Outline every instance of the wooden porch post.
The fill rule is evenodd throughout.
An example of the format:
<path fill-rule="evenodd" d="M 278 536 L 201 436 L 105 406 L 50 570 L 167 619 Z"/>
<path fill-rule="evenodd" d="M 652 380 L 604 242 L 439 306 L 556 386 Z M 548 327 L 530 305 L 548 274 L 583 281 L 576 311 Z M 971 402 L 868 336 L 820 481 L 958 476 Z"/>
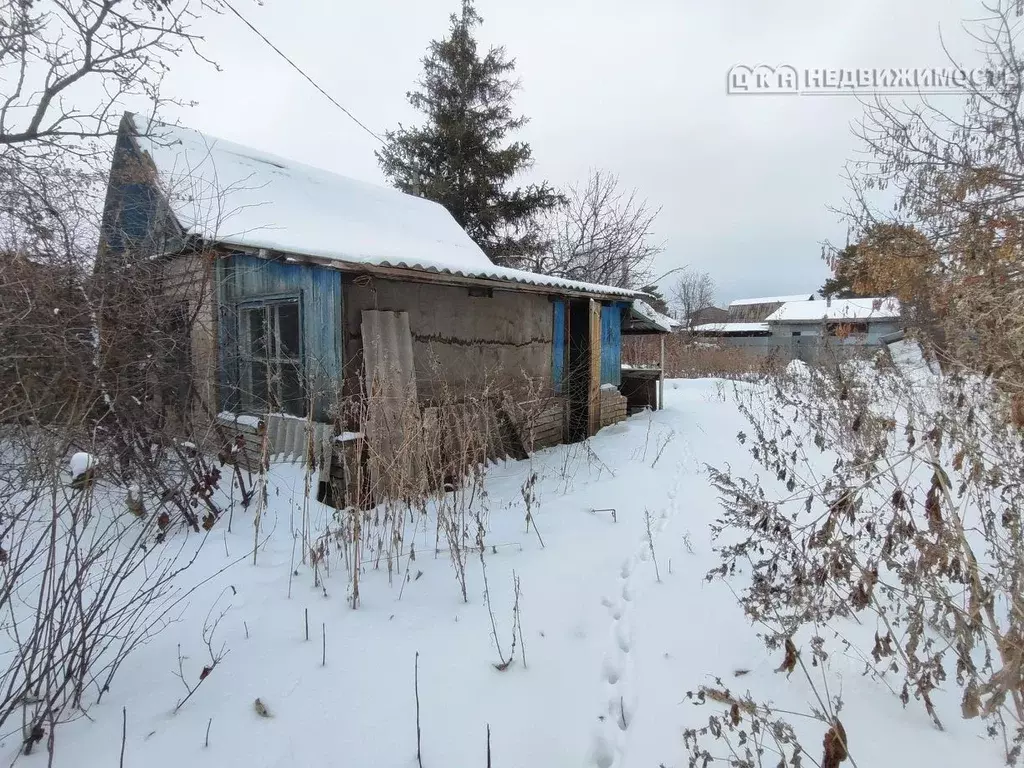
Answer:
<path fill-rule="evenodd" d="M 659 379 L 658 402 L 658 410 L 663 409 L 664 405 L 664 389 L 665 367 L 665 334 L 660 334 L 660 372 Z"/>

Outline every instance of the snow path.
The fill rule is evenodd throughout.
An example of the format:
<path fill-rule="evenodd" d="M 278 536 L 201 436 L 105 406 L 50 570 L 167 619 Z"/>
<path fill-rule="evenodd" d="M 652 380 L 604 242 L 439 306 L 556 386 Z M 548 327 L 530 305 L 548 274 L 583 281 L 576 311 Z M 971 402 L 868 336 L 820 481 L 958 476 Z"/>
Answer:
<path fill-rule="evenodd" d="M 617 768 L 622 762 L 628 733 L 636 715 L 639 702 L 633 679 L 633 652 L 635 635 L 633 614 L 638 595 L 637 571 L 642 567 L 653 569 L 651 550 L 653 544 L 656 557 L 658 542 L 667 525 L 678 511 L 678 490 L 683 472 L 682 464 L 676 466 L 673 485 L 668 492 L 669 503 L 655 516 L 651 516 L 649 537 L 645 519 L 645 529 L 634 552 L 622 562 L 619 574 L 619 586 L 609 595 L 602 599 L 602 605 L 608 609 L 611 625 L 609 646 L 603 663 L 603 678 L 606 685 L 607 700 L 598 717 L 599 725 L 595 733 L 592 754 L 593 764 L 598 768 Z"/>

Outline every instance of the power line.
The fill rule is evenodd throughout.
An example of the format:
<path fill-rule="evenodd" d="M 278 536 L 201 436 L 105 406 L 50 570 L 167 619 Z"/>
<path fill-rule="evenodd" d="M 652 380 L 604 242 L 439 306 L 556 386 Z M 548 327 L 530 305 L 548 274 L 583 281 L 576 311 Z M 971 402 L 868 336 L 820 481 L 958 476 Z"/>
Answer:
<path fill-rule="evenodd" d="M 224 5 L 272 49 L 334 105 L 370 135 L 383 144 L 385 140 L 368 127 L 337 101 L 318 84 L 290 58 L 276 46 L 258 29 L 250 22 L 227 0 L 220 0 Z"/>

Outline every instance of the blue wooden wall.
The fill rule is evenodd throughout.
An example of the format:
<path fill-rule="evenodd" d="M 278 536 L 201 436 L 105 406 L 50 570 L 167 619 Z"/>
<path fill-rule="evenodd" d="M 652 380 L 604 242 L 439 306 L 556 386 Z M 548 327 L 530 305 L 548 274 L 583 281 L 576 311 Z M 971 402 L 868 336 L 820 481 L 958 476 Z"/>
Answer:
<path fill-rule="evenodd" d="M 616 303 L 601 306 L 601 384 L 612 384 L 619 386 L 621 382 L 621 320 L 624 305 L 620 303 Z"/>
<path fill-rule="evenodd" d="M 134 127 L 127 115 L 122 121 L 115 144 L 100 230 L 100 254 L 102 258 L 115 258 L 114 264 L 104 265 L 115 269 L 119 259 L 129 256 L 138 257 L 176 250 L 184 245 L 183 234 L 170 209 L 167 201 L 154 182 L 152 170 L 147 160 L 139 151 L 132 136 Z"/>
<path fill-rule="evenodd" d="M 219 337 L 221 398 L 222 406 L 230 410 L 237 408 L 239 375 L 237 358 L 238 308 L 246 303 L 269 299 L 297 298 L 301 306 L 304 372 L 308 390 L 314 393 L 313 417 L 320 421 L 329 421 L 331 408 L 340 394 L 342 363 L 341 345 L 342 333 L 342 302 L 341 275 L 339 271 L 314 265 L 277 262 L 241 254 L 234 254 L 218 261 L 218 289 L 220 310 Z"/>
<path fill-rule="evenodd" d="M 565 378 L 567 347 L 567 303 L 563 300 L 556 300 L 553 304 L 553 339 L 552 346 L 553 350 L 552 373 L 555 394 L 563 394 L 565 390 Z"/>
<path fill-rule="evenodd" d="M 601 306 L 601 372 L 600 383 L 619 386 L 621 382 L 621 325 L 622 315 L 628 305 L 623 303 L 614 303 Z M 552 374 L 555 394 L 565 393 L 565 383 L 567 352 L 567 319 L 568 303 L 564 300 L 555 300 L 553 304 L 553 344 Z"/>

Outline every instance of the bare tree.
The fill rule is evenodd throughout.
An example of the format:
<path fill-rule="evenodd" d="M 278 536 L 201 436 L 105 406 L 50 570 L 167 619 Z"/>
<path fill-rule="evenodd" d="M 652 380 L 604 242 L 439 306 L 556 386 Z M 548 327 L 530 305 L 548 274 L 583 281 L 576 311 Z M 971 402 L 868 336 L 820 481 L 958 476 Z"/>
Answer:
<path fill-rule="evenodd" d="M 0 145 L 38 148 L 65 142 L 64 146 L 82 149 L 81 143 L 116 134 L 118 113 L 128 97 L 142 97 L 157 107 L 164 101 L 159 88 L 169 57 L 179 54 L 187 45 L 195 54 L 197 38 L 187 28 L 200 9 L 209 10 L 213 7 L 195 0 L 173 3 L 168 0 L 50 0 L 43 2 L 0 0 L 0 81 L 9 84 L 0 104 Z"/>
<path fill-rule="evenodd" d="M 678 314 L 679 319 L 688 323 L 692 320 L 693 315 L 700 310 L 713 305 L 715 297 L 715 285 L 713 280 L 707 272 L 695 270 L 688 267 L 683 270 L 670 289 L 670 302 Z"/>
<path fill-rule="evenodd" d="M 651 277 L 650 267 L 654 257 L 663 250 L 662 244 L 655 242 L 653 226 L 660 209 L 652 209 L 635 189 L 627 192 L 620 188 L 617 176 L 601 170 L 594 170 L 585 185 L 574 185 L 565 192 L 566 202 L 551 214 L 543 226 L 549 233 L 550 247 L 538 256 L 530 266 L 539 272 L 564 278 L 637 289 L 647 284 Z"/>
<path fill-rule="evenodd" d="M 186 50 L 202 57 L 196 47 L 199 40 L 188 27 L 202 12 L 219 10 L 205 0 L 47 0 L 43 2 L 0 0 L 0 82 L 5 83 L 0 97 L 0 205 L 12 224 L 0 233 L 0 250 L 16 253 L 31 253 L 34 260 L 89 261 L 96 248 L 103 185 L 109 157 L 109 138 L 116 134 L 122 109 L 142 104 L 154 114 L 169 103 L 181 103 L 164 95 L 161 86 L 170 61 Z"/>
<path fill-rule="evenodd" d="M 940 348 L 947 362 L 985 369 L 990 365 L 1013 390 L 1024 380 L 1024 333 L 1020 310 L 1024 297 L 1024 272 L 1020 267 L 1021 245 L 1024 241 L 1024 115 L 1020 107 L 1024 94 L 1024 61 L 1018 48 L 1022 25 L 1016 0 L 982 1 L 983 17 L 969 26 L 970 35 L 985 58 L 984 67 L 950 85 L 961 92 L 959 102 L 946 98 L 940 103 L 924 98 L 901 104 L 883 98 L 870 105 L 855 132 L 866 148 L 865 159 L 848 168 L 851 195 L 843 210 L 864 247 L 858 248 L 856 270 L 860 289 L 898 294 L 921 330 Z M 879 189 L 893 190 L 897 202 L 890 210 L 877 206 Z"/>

